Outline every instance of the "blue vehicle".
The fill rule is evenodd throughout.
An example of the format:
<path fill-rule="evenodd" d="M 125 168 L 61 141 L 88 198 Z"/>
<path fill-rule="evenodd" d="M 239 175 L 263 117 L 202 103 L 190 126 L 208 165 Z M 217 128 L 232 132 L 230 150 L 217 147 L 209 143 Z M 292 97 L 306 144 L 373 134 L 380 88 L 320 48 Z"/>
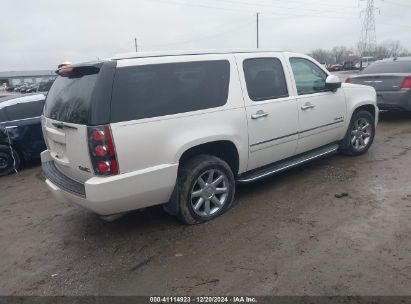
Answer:
<path fill-rule="evenodd" d="M 45 97 L 43 94 L 36 94 L 32 95 L 17 95 L 0 98 L 0 176 L 7 175 L 18 170 L 21 166 L 23 162 L 40 158 L 40 153 L 46 149 L 41 128 L 41 115 L 44 107 Z"/>

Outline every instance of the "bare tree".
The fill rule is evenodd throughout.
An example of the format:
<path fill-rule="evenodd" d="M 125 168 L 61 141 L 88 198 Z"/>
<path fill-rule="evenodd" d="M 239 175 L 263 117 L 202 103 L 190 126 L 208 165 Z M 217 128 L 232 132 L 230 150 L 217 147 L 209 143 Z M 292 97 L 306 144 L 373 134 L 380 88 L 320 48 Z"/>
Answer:
<path fill-rule="evenodd" d="M 358 62 L 361 60 L 361 56 L 371 56 L 378 60 L 398 56 L 398 57 L 405 56 L 411 56 L 411 53 L 398 41 L 386 41 L 376 46 L 372 51 L 363 52 L 362 46 L 358 44 L 355 49 L 354 47 L 348 48 L 344 46 L 334 46 L 331 50 L 321 49 L 316 49 L 311 52 L 312 57 L 320 62 L 335 63 L 342 63 L 345 61 L 353 61 Z"/>
<path fill-rule="evenodd" d="M 331 51 L 333 55 L 336 64 L 337 63 L 342 63 L 345 58 L 349 56 L 349 52 L 347 48 L 344 46 L 334 46 Z"/>
<path fill-rule="evenodd" d="M 399 41 L 384 41 L 382 45 L 387 51 L 389 57 L 402 56 L 404 56 L 409 55 L 409 51 L 404 47 L 403 47 Z"/>
<path fill-rule="evenodd" d="M 331 61 L 332 60 L 332 56 L 330 52 L 330 51 L 323 49 L 316 49 L 311 52 L 311 56 L 315 59 L 321 63 L 327 63 Z"/>

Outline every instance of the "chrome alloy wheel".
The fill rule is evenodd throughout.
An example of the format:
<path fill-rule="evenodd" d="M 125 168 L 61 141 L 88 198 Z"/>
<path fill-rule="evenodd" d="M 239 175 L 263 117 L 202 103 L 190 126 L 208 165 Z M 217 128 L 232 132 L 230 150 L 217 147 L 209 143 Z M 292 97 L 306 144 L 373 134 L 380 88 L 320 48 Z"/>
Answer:
<path fill-rule="evenodd" d="M 352 127 L 351 134 L 351 144 L 354 149 L 358 151 L 365 149 L 370 141 L 372 134 L 372 127 L 370 123 L 367 119 L 363 118 L 358 118 L 360 119 L 356 120 Z"/>
<path fill-rule="evenodd" d="M 219 170 L 215 169 L 211 169 L 201 174 L 195 182 L 191 191 L 191 205 L 193 210 L 198 216 L 203 217 L 208 217 L 214 214 L 223 208 L 224 204 L 226 203 L 229 191 L 229 184 L 227 176 Z"/>

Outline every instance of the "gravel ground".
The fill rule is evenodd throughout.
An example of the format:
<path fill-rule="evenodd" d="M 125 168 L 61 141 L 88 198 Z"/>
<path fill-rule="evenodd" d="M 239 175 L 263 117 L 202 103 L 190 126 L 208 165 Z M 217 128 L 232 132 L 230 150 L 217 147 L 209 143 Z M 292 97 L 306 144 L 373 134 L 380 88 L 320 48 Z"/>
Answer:
<path fill-rule="evenodd" d="M 252 185 L 238 187 L 234 209 L 211 223 L 195 226 L 184 226 L 157 207 L 130 214 L 112 223 L 103 222 L 97 216 L 74 205 L 55 202 L 46 189 L 38 164 L 16 175 L 0 178 L 0 295 L 7 295 L 250 295 L 411 295 L 411 115 L 391 113 L 382 115 L 375 142 L 368 154 L 358 157 L 333 156 Z"/>

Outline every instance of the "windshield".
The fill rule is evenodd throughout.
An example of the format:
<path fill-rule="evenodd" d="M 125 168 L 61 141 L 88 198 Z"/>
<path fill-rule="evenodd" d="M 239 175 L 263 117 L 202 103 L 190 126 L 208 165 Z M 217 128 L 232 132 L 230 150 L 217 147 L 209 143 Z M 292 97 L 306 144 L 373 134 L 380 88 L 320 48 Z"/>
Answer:
<path fill-rule="evenodd" d="M 376 62 L 364 69 L 360 74 L 367 74 L 388 73 L 411 73 L 411 61 L 390 61 L 386 62 Z"/>

